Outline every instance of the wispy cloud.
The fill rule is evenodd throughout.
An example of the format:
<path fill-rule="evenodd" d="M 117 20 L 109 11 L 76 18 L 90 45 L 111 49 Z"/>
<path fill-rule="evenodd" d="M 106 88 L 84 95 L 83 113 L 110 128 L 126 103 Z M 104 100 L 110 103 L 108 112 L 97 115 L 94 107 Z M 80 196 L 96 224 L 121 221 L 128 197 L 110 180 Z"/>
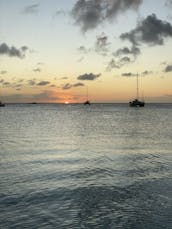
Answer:
<path fill-rule="evenodd" d="M 65 16 L 66 14 L 64 10 L 58 10 L 55 12 L 55 16 L 61 16 L 59 15 Z"/>
<path fill-rule="evenodd" d="M 95 50 L 96 52 L 102 55 L 106 55 L 109 50 L 110 41 L 109 43 L 108 40 L 108 36 L 103 33 L 102 34 L 96 37 Z"/>
<path fill-rule="evenodd" d="M 35 79 L 31 79 L 27 81 L 28 83 L 28 85 L 32 86 L 36 85 L 36 80 Z"/>
<path fill-rule="evenodd" d="M 72 84 L 69 83 L 65 84 L 62 88 L 63 90 L 67 90 L 72 88 L 75 87 L 81 87 L 86 86 L 82 83 L 78 83 Z"/>
<path fill-rule="evenodd" d="M 38 12 L 40 4 L 38 3 L 36 4 L 34 4 L 26 6 L 23 10 L 22 13 L 29 14 L 33 14 Z"/>
<path fill-rule="evenodd" d="M 42 71 L 41 70 L 40 68 L 36 68 L 34 69 L 33 70 L 33 71 L 38 73 Z"/>
<path fill-rule="evenodd" d="M 124 57 L 116 59 L 112 58 L 108 63 L 106 69 L 107 71 L 111 71 L 111 70 L 116 68 L 117 69 L 118 69 L 124 66 L 124 65 L 132 63 L 133 61 L 130 57 L 126 56 L 124 56 Z"/>
<path fill-rule="evenodd" d="M 7 71 L 3 70 L 1 71 L 0 72 L 1 75 L 7 74 Z"/>
<path fill-rule="evenodd" d="M 44 86 L 50 84 L 50 82 L 48 81 L 41 81 L 35 85 L 40 86 Z"/>

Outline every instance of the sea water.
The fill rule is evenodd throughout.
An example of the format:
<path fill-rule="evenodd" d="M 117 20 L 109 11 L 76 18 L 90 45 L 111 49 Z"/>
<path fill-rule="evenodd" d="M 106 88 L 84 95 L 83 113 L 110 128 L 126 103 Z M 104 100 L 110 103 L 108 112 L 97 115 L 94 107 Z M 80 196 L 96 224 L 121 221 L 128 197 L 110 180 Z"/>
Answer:
<path fill-rule="evenodd" d="M 0 108 L 0 228 L 36 228 L 52 228 L 67 229 L 98 228 L 107 229 L 124 228 L 153 229 L 172 228 L 172 118 L 172 104 L 148 104 L 143 108 L 132 108 L 125 104 L 94 104 L 87 106 L 80 104 L 73 105 L 43 104 L 13 104 Z"/>

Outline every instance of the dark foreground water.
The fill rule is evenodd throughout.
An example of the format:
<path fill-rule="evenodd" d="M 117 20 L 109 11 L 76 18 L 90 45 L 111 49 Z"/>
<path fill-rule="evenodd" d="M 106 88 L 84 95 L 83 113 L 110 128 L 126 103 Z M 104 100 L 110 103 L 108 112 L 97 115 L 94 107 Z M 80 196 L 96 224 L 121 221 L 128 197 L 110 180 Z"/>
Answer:
<path fill-rule="evenodd" d="M 8 105 L 0 110 L 0 217 L 0 228 L 48 228 L 72 229 L 93 228 L 111 229 L 120 228 L 125 229 L 129 228 L 164 229 L 172 228 L 172 117 L 172 105 L 148 105 L 144 108 L 131 108 L 127 105 L 109 104 L 94 104 L 90 106 L 76 105 L 38 105 Z"/>

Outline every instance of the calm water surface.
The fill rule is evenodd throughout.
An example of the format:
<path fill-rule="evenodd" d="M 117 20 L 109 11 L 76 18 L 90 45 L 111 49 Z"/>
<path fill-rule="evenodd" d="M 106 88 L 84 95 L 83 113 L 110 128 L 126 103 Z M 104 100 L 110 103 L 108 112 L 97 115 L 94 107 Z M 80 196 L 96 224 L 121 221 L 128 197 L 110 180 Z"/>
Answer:
<path fill-rule="evenodd" d="M 148 105 L 144 108 L 131 108 L 127 105 L 113 104 L 94 104 L 90 106 L 76 105 L 38 105 L 27 105 L 8 105 L 0 110 L 0 228 L 56 228 L 69 229 L 96 228 L 111 229 L 120 228 L 143 229 L 172 228 L 172 221 L 171 217 L 172 209 L 172 144 L 171 138 L 172 134 L 172 104 Z"/>

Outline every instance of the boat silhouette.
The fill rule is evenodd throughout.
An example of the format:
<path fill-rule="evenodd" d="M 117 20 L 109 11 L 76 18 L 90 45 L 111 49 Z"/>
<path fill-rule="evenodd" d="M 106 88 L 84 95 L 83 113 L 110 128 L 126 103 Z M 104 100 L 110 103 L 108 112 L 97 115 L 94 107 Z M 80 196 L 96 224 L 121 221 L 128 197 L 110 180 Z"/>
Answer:
<path fill-rule="evenodd" d="M 85 102 L 84 101 L 84 105 L 91 105 L 90 101 L 88 99 L 88 86 L 87 89 L 86 98 L 87 98 Z"/>
<path fill-rule="evenodd" d="M 139 98 L 139 92 L 138 77 L 138 72 L 137 75 L 137 79 L 136 77 L 137 81 L 137 95 L 135 100 L 134 98 L 134 100 L 129 102 L 130 107 L 144 107 L 145 106 L 145 102 L 144 101 L 140 101 Z"/>
<path fill-rule="evenodd" d="M 5 107 L 5 104 L 0 101 L 0 107 Z"/>

